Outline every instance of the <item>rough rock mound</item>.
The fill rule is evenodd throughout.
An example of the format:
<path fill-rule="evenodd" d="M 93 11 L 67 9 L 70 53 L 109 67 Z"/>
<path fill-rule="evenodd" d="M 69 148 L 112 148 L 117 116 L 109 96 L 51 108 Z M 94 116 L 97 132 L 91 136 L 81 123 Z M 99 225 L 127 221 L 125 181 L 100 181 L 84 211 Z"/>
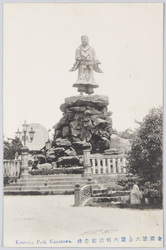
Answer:
<path fill-rule="evenodd" d="M 65 103 L 60 106 L 61 111 L 63 112 L 63 116 L 57 124 L 53 127 L 55 130 L 54 141 L 54 145 L 59 147 L 72 146 L 76 151 L 79 155 L 81 152 L 79 147 L 77 147 L 82 141 L 86 141 L 91 143 L 92 147 L 92 152 L 94 153 L 98 152 L 102 153 L 105 150 L 109 148 L 110 142 L 110 137 L 112 133 L 112 120 L 111 118 L 112 112 L 109 112 L 107 107 L 109 103 L 108 96 L 92 95 L 90 96 L 75 96 L 69 97 L 65 99 Z M 78 142 L 74 145 L 74 142 Z"/>

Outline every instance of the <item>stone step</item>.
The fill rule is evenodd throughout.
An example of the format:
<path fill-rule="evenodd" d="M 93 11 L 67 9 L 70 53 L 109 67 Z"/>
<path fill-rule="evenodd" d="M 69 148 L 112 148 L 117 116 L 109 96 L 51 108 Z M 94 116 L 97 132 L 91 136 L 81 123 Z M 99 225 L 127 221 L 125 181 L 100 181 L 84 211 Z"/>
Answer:
<path fill-rule="evenodd" d="M 66 178 L 86 178 L 84 177 L 80 174 L 74 174 L 76 175 L 72 174 L 74 175 L 70 174 L 58 174 L 52 175 L 54 174 L 50 175 L 30 175 L 30 174 L 25 177 L 29 178 L 33 178 L 31 179 L 36 178 L 46 178 L 44 177 L 53 178 L 61 178 L 59 179 L 63 178 L 61 179 Z"/>
<path fill-rule="evenodd" d="M 76 181 L 57 181 L 51 180 L 53 181 L 47 180 L 49 181 L 33 182 L 24 182 L 16 183 L 12 183 L 6 186 L 11 186 L 13 187 L 18 185 L 21 186 L 40 186 L 44 185 L 42 186 L 51 185 L 71 185 L 80 184 L 80 186 L 88 185 L 87 184 L 87 182 L 83 181 L 84 180 L 78 182 Z"/>
<path fill-rule="evenodd" d="M 74 190 L 73 189 L 69 189 L 61 190 L 63 189 L 55 190 L 33 190 L 29 189 L 25 191 L 21 190 L 17 190 L 7 191 L 4 190 L 4 195 L 69 195 L 74 194 Z"/>
<path fill-rule="evenodd" d="M 11 186 L 13 187 L 9 186 L 4 187 L 4 191 L 21 190 L 29 190 L 27 189 L 36 190 L 47 190 L 52 189 L 50 190 L 64 189 L 62 190 L 66 189 L 70 189 L 74 190 L 74 185 L 65 185 L 61 186 L 57 185 L 50 185 L 46 186 Z"/>
<path fill-rule="evenodd" d="M 96 194 L 96 197 L 104 197 L 102 198 L 106 197 L 108 198 L 109 197 L 114 197 L 121 196 L 119 197 L 130 195 L 130 191 L 116 191 L 109 193 L 104 193 L 106 194 L 100 193 Z"/>
<path fill-rule="evenodd" d="M 74 194 L 74 186 L 67 187 L 63 188 L 64 187 L 54 188 L 43 187 L 39 188 L 33 187 L 33 189 L 30 185 L 30 187 L 23 188 L 19 186 L 17 186 L 17 189 L 13 189 L 13 187 L 12 186 L 10 190 L 10 186 L 7 187 L 7 189 L 5 185 L 3 192 L 4 190 L 4 195 L 67 195 Z M 99 191 L 96 189 L 94 189 L 94 193 L 96 193 Z M 114 199 L 113 199 L 114 201 L 116 200 Z"/>
<path fill-rule="evenodd" d="M 103 202 L 113 202 L 111 201 L 116 202 L 120 202 L 121 200 L 122 199 L 118 196 L 116 197 L 95 197 L 94 196 L 93 201 L 98 203 Z"/>
<path fill-rule="evenodd" d="M 32 183 L 53 183 L 64 184 L 69 182 L 72 183 L 86 183 L 87 185 L 88 181 L 86 180 L 52 180 L 44 179 L 46 180 L 41 180 L 27 181 L 20 181 L 13 183 L 10 184 L 16 184 L 14 183 L 21 185 L 21 184 Z"/>
<path fill-rule="evenodd" d="M 80 177 L 76 178 L 65 178 L 67 177 L 61 178 L 53 178 L 45 177 L 41 178 L 42 177 L 38 178 L 27 178 L 17 179 L 17 183 L 26 182 L 33 182 L 40 181 L 38 182 L 43 181 L 49 181 L 47 180 L 52 181 L 52 180 L 55 181 L 66 181 L 70 180 L 75 181 L 79 182 L 77 181 L 81 181 L 83 180 L 87 182 L 88 181 L 87 178 Z"/>
<path fill-rule="evenodd" d="M 88 183 L 88 178 L 81 175 L 69 175 L 63 174 L 61 175 L 30 175 L 22 177 L 19 180 L 18 178 L 16 183 L 12 183 L 4 187 L 4 194 L 7 195 L 17 195 L 22 194 L 20 195 L 33 194 L 41 195 L 44 194 L 70 194 L 70 193 L 74 194 L 74 188 L 75 184 L 80 184 L 81 187 L 87 185 Z"/>

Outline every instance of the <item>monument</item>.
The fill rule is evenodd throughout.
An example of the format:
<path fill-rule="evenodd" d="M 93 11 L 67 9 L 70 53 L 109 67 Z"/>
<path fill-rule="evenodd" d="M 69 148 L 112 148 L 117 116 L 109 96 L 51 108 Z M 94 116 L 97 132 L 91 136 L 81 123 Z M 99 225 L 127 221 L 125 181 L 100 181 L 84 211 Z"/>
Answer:
<path fill-rule="evenodd" d="M 142 199 L 143 197 L 142 193 L 139 189 L 138 185 L 136 183 L 135 186 L 134 184 L 130 194 L 130 204 L 141 204 Z"/>
<path fill-rule="evenodd" d="M 60 106 L 60 110 L 63 112 L 63 116 L 57 124 L 53 127 L 55 131 L 53 144 L 57 147 L 58 145 L 57 141 L 61 140 L 63 147 L 64 140 L 68 140 L 68 141 L 76 151 L 79 154 L 81 154 L 81 145 L 86 143 L 90 143 L 92 147 L 92 153 L 103 153 L 105 149 L 109 149 L 111 135 L 112 133 L 112 121 L 111 117 L 112 113 L 108 111 L 109 98 L 107 96 L 99 95 L 92 95 L 94 92 L 94 88 L 99 87 L 94 78 L 94 72 L 103 73 L 99 67 L 100 62 L 97 59 L 95 51 L 89 44 L 89 40 L 87 36 L 82 36 L 81 38 L 82 44 L 76 50 L 76 61 L 71 70 L 69 71 L 74 71 L 78 69 L 78 75 L 77 82 L 73 84 L 73 87 L 77 87 L 81 95 L 69 97 L 65 98 L 65 102 Z M 89 95 L 83 95 L 83 93 L 87 94 Z"/>
<path fill-rule="evenodd" d="M 103 73 L 102 72 L 98 65 L 101 63 L 97 60 L 97 59 L 95 51 L 89 44 L 89 40 L 87 36 L 82 36 L 81 38 L 82 44 L 76 49 L 76 53 L 75 58 L 76 62 L 75 63 L 70 71 L 74 71 L 78 69 L 78 75 L 77 82 L 73 84 L 73 87 L 77 87 L 78 89 L 78 93 L 79 91 L 82 96 L 83 92 L 84 92 L 89 95 L 94 93 L 94 91 L 93 89 L 98 87 L 98 86 L 95 81 L 93 74 L 93 71 L 95 71 L 99 73 Z"/>

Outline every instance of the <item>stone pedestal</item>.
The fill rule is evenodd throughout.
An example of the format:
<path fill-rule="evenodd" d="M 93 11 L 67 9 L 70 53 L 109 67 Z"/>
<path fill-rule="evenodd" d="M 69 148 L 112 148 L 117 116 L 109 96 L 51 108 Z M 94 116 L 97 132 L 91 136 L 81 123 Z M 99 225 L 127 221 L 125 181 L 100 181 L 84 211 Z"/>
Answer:
<path fill-rule="evenodd" d="M 28 155 L 29 149 L 25 146 L 23 146 L 21 150 L 21 177 L 25 178 L 26 177 L 28 176 Z"/>
<path fill-rule="evenodd" d="M 73 96 L 65 98 L 65 102 L 60 106 L 60 110 L 63 112 L 63 116 L 58 123 L 56 123 L 54 127 L 55 131 L 53 145 L 56 144 L 56 139 L 66 139 L 70 141 L 74 148 L 74 143 L 85 141 L 91 143 L 92 149 L 92 153 L 103 153 L 104 150 L 109 149 L 111 135 L 112 133 L 112 120 L 111 118 L 112 112 L 109 112 L 108 109 L 109 100 L 107 96 L 97 95 L 85 95 L 81 96 Z M 77 154 L 80 154 L 79 149 Z M 77 147 L 75 149 L 77 152 Z"/>

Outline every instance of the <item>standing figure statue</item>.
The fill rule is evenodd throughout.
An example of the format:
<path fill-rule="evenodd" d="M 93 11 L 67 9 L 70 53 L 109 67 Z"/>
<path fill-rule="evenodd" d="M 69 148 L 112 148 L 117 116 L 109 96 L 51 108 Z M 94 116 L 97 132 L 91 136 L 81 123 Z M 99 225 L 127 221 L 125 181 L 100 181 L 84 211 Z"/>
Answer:
<path fill-rule="evenodd" d="M 98 65 L 100 64 L 96 57 L 95 50 L 89 46 L 89 40 L 87 36 L 82 36 L 81 38 L 82 44 L 77 48 L 75 57 L 76 61 L 71 70 L 69 71 L 74 71 L 78 69 L 78 77 L 77 82 L 73 84 L 73 87 L 77 87 L 78 89 L 78 93 L 79 91 L 82 96 L 83 92 L 84 92 L 89 95 L 94 93 L 94 92 L 93 88 L 97 88 L 98 86 L 94 80 L 93 71 L 94 70 L 99 73 L 103 73 L 102 72 Z"/>

